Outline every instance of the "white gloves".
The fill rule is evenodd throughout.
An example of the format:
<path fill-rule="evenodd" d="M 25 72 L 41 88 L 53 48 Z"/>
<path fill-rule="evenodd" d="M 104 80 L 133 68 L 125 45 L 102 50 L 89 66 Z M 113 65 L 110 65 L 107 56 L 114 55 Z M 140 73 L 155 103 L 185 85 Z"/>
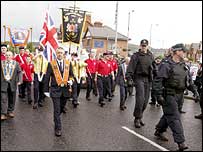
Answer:
<path fill-rule="evenodd" d="M 46 97 L 50 97 L 50 93 L 48 92 L 44 92 L 44 93 Z"/>
<path fill-rule="evenodd" d="M 67 81 L 69 85 L 73 85 L 73 81 L 72 80 L 68 80 L 70 81 Z"/>

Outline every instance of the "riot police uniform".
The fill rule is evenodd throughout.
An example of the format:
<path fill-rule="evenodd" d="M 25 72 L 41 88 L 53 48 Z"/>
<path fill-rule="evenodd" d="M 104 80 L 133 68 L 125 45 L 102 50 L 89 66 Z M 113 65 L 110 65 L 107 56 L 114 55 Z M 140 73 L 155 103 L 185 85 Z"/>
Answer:
<path fill-rule="evenodd" d="M 144 110 L 146 109 L 149 98 L 150 92 L 150 87 L 152 79 L 152 64 L 154 60 L 152 53 L 146 48 L 148 44 L 148 41 L 145 39 L 144 38 L 141 42 L 142 51 L 140 48 L 139 51 L 133 54 L 130 60 L 130 62 L 127 69 L 126 78 L 128 82 L 131 78 L 134 81 L 136 90 L 136 101 L 133 116 L 134 114 L 135 119 L 134 121 L 136 129 L 137 128 L 141 128 L 139 127 L 144 126 L 144 124 L 142 120 Z M 143 52 L 144 48 L 146 51 L 147 52 Z"/>
<path fill-rule="evenodd" d="M 157 101 L 162 105 L 163 111 L 163 115 L 160 120 L 156 126 L 156 130 L 154 135 L 165 141 L 168 140 L 163 134 L 169 126 L 173 133 L 174 141 L 178 144 L 179 148 L 179 150 L 184 150 L 188 148 L 185 144 L 184 145 L 185 140 L 183 128 L 180 117 L 179 106 L 179 102 L 182 102 L 183 98 L 184 90 L 187 88 L 193 92 L 196 92 L 196 88 L 192 82 L 189 74 L 188 69 L 184 62 L 180 61 L 181 62 L 175 62 L 172 57 L 167 60 L 163 60 L 160 66 L 157 74 L 158 74 L 154 81 L 154 88 L 157 94 Z M 173 52 L 178 51 L 183 51 L 187 50 L 185 49 L 183 44 L 178 44 L 172 47 Z"/>
<path fill-rule="evenodd" d="M 202 96 L 202 64 L 201 62 L 201 66 L 197 73 L 197 76 L 195 81 L 194 82 L 194 83 L 197 87 L 198 92 L 200 96 L 200 102 L 199 100 L 201 111 L 202 112 L 198 115 L 195 115 L 195 118 L 198 119 L 202 119 L 202 114 L 203 108 L 202 110 L 203 105 Z"/>

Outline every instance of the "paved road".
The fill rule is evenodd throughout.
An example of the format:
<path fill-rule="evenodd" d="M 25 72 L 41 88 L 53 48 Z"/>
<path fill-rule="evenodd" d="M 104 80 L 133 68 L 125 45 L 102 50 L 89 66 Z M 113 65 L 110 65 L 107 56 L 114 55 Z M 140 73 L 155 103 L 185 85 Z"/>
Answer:
<path fill-rule="evenodd" d="M 44 106 L 36 110 L 32 109 L 32 106 L 19 100 L 16 102 L 15 119 L 10 119 L 1 123 L 1 151 L 5 151 L 9 150 L 14 151 L 34 151 L 57 151 L 61 150 L 76 151 L 92 151 L 96 150 L 98 151 L 102 150 L 107 151 L 153 151 L 170 150 L 172 151 L 177 149 L 177 145 L 173 141 L 172 134 L 169 128 L 166 134 L 169 138 L 169 142 L 162 142 L 157 140 L 153 135 L 155 126 L 162 114 L 161 106 L 159 107 L 148 105 L 143 119 L 146 124 L 143 128 L 138 129 L 133 126 L 133 117 L 132 115 L 134 107 L 134 96 L 130 97 L 127 102 L 127 109 L 124 111 L 120 111 L 119 106 L 119 100 L 118 89 L 112 102 L 108 102 L 102 109 L 98 104 L 96 97 L 92 97 L 92 101 L 85 101 L 85 90 L 82 90 L 80 96 L 80 106 L 76 109 L 73 108 L 71 102 L 67 103 L 68 112 L 62 115 L 62 137 L 55 137 L 54 132 L 52 101 L 47 97 L 45 101 Z M 185 131 L 186 143 L 189 147 L 191 151 L 202 151 L 202 121 L 200 120 L 194 119 L 194 115 L 200 113 L 199 103 L 195 103 L 193 100 L 186 99 L 183 109 L 188 113 L 182 114 L 181 117 Z"/>

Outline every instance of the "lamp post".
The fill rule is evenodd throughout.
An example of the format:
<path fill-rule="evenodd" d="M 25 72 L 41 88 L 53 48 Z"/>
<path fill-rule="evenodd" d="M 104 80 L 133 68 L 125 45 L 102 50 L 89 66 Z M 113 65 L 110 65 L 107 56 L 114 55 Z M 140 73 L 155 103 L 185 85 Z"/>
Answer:
<path fill-rule="evenodd" d="M 130 10 L 132 11 L 128 12 L 128 26 L 127 39 L 127 52 L 128 50 L 128 46 L 129 34 L 130 21 L 130 13 L 132 12 L 133 14 L 134 10 Z"/>
<path fill-rule="evenodd" d="M 152 39 L 152 30 L 153 24 L 151 24 L 150 29 L 150 47 L 152 50 L 152 44 L 151 46 L 152 41 L 151 43 Z M 159 26 L 159 24 L 154 24 L 157 26 Z"/>

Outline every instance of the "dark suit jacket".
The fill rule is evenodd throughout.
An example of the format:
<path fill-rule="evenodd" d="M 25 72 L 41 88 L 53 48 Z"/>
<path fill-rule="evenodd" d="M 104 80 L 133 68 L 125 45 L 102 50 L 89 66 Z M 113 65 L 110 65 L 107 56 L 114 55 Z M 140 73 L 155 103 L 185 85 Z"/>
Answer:
<path fill-rule="evenodd" d="M 5 61 L 1 61 L 1 92 L 7 92 L 8 84 L 9 81 L 11 87 L 11 91 L 14 92 L 17 90 L 17 83 L 20 82 L 22 83 L 22 72 L 20 67 L 18 63 L 19 62 L 17 62 L 13 60 L 11 61 L 15 62 L 15 66 L 13 75 L 11 79 L 10 81 L 9 79 L 8 83 L 4 78 L 3 71 L 4 69 L 2 65 L 7 62 L 5 59 Z"/>
<path fill-rule="evenodd" d="M 47 72 L 45 76 L 44 83 L 44 92 L 49 92 L 50 77 L 51 79 L 50 93 L 50 97 L 61 97 L 63 93 L 64 98 L 65 97 L 69 97 L 70 95 L 69 90 L 70 86 L 69 85 L 62 87 L 58 86 L 57 81 L 56 81 L 54 73 L 52 68 L 51 63 L 48 63 Z M 72 77 L 73 77 L 73 75 L 72 66 L 70 62 L 69 73 L 69 78 Z M 63 63 L 65 63 L 64 60 Z"/>
<path fill-rule="evenodd" d="M 123 63 L 119 65 L 118 68 L 118 73 L 116 78 L 116 82 L 119 86 L 120 85 L 124 86 L 125 85 L 124 78 L 124 74 L 126 74 L 122 71 L 125 69 L 122 68 L 122 64 L 125 64 Z"/>

